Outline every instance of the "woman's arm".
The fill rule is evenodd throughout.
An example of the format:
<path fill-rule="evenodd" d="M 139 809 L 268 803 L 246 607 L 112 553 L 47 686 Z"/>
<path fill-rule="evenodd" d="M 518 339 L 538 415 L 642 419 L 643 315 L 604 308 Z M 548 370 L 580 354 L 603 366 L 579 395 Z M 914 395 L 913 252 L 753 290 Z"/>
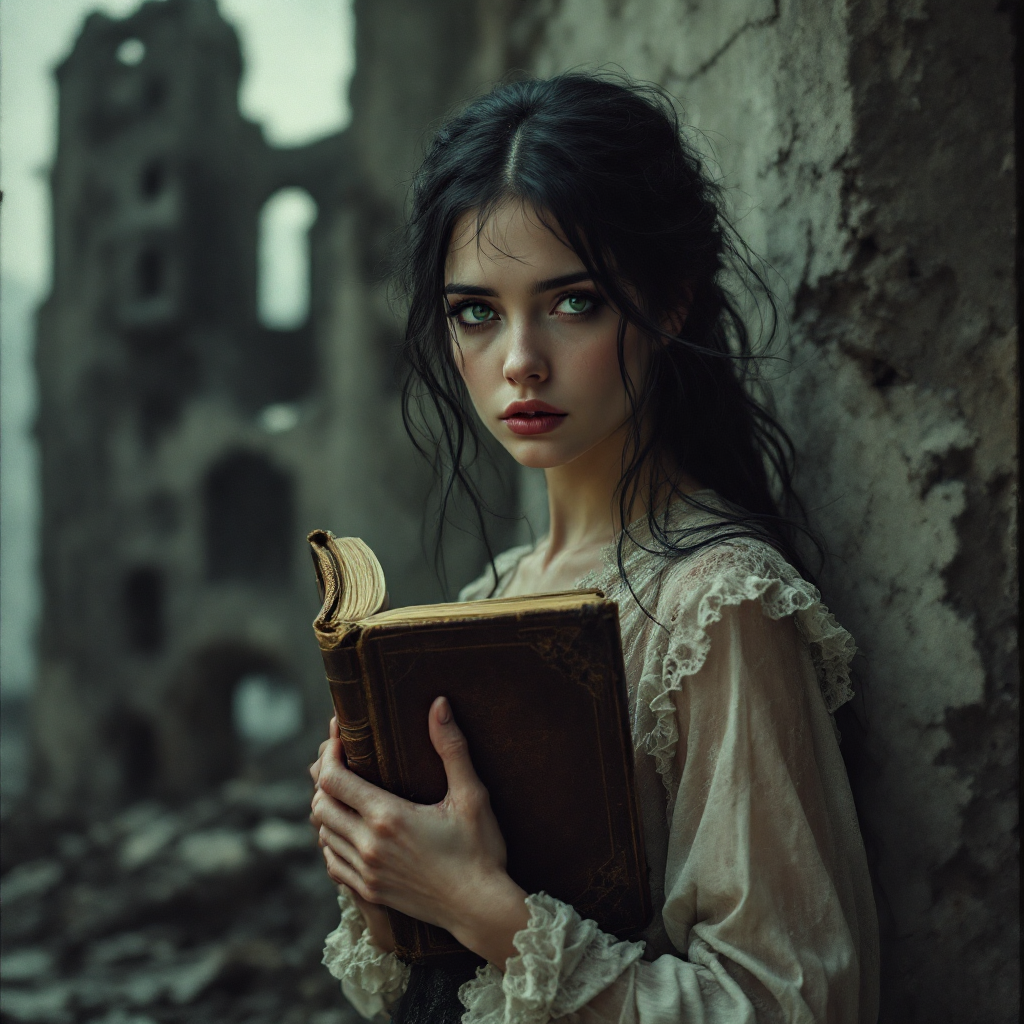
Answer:
<path fill-rule="evenodd" d="M 318 787 L 313 799 L 311 819 L 319 828 L 328 870 L 334 881 L 347 886 L 367 904 L 385 905 L 448 930 L 458 941 L 501 969 L 516 952 L 512 939 L 527 923 L 529 914 L 524 901 L 526 894 L 507 875 L 505 846 L 486 791 L 473 769 L 465 739 L 455 722 L 446 698 L 438 698 L 431 707 L 428 722 L 431 740 L 444 765 L 450 788 L 444 800 L 435 805 L 421 805 L 400 799 L 358 777 L 345 766 L 340 741 L 333 737 L 323 748 L 317 772 Z"/>
<path fill-rule="evenodd" d="M 853 1022 L 872 1019 L 877 1010 L 877 963 L 872 961 L 877 925 L 863 845 L 847 777 L 811 657 L 792 615 L 773 620 L 758 599 L 721 608 L 719 620 L 707 626 L 708 655 L 700 670 L 671 692 L 679 734 L 674 760 L 679 783 L 670 824 L 666 878 L 665 928 L 675 947 L 718 977 L 718 990 L 746 999 L 759 1020 Z"/>

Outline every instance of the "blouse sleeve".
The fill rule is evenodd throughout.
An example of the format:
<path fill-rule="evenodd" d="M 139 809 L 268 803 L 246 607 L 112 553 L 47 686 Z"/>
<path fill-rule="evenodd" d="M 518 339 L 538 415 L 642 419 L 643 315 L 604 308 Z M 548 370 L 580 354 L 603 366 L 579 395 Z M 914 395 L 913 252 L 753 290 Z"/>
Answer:
<path fill-rule="evenodd" d="M 844 768 L 808 648 L 792 617 L 772 619 L 756 599 L 717 609 L 717 620 L 707 625 L 707 656 L 695 674 L 659 688 L 674 710 L 670 811 L 663 922 L 677 954 L 641 961 L 638 944 L 619 942 L 557 901 L 541 895 L 530 897 L 530 925 L 514 937 L 518 955 L 507 962 L 505 976 L 488 964 L 460 993 L 468 1010 L 463 1024 L 537 1024 L 571 1014 L 582 1024 L 652 1024 L 671 1021 L 873 1024 L 877 1010 L 875 918 L 862 844 Z M 672 665 L 671 645 L 663 664 Z"/>
<path fill-rule="evenodd" d="M 408 982 L 409 970 L 393 953 L 383 953 L 372 944 L 362 915 L 346 888 L 342 887 L 338 900 L 341 916 L 339 926 L 327 936 L 322 962 L 331 974 L 340 981 L 344 995 L 361 1016 L 370 1019 L 381 1013 L 389 1014 L 404 992 Z"/>

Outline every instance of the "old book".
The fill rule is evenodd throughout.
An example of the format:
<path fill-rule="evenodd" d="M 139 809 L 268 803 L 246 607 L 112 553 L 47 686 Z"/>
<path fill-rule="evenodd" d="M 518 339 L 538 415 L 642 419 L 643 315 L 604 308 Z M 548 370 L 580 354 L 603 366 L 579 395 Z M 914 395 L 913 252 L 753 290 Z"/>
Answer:
<path fill-rule="evenodd" d="M 429 804 L 442 800 L 448 788 L 443 766 L 428 737 L 427 714 L 436 697 L 446 695 L 468 742 L 473 763 L 488 792 L 507 846 L 509 875 L 527 892 L 543 891 L 568 903 L 609 932 L 625 938 L 647 926 L 652 911 L 641 823 L 636 793 L 617 608 L 597 590 L 387 609 L 384 574 L 374 554 L 362 541 L 317 530 L 309 535 L 323 606 L 314 623 L 349 764 L 360 776 L 408 800 Z M 388 909 L 398 955 L 408 963 L 453 964 L 472 956 L 448 932 Z"/>

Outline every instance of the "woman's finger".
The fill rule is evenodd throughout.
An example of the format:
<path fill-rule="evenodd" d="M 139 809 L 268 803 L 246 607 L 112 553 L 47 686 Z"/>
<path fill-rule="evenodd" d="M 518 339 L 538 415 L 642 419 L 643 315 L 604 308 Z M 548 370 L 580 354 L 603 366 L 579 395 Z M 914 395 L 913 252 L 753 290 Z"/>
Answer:
<path fill-rule="evenodd" d="M 381 904 L 371 902 L 365 899 L 354 889 L 350 887 L 346 887 L 349 896 L 359 909 L 362 914 L 368 930 L 370 939 L 373 945 L 382 952 L 395 952 L 395 943 L 390 923 L 385 907 Z"/>
<path fill-rule="evenodd" d="M 322 851 L 329 876 L 337 883 L 345 885 L 354 891 L 359 892 L 363 889 L 362 880 L 358 873 L 346 862 L 335 853 L 329 846 L 325 846 Z"/>
<path fill-rule="evenodd" d="M 319 757 L 309 766 L 309 773 L 314 784 L 317 786 L 322 765 L 323 746 L 321 746 Z"/>
<path fill-rule="evenodd" d="M 338 811 L 344 813 L 354 814 L 351 809 L 327 794 L 318 786 L 312 798 L 310 819 L 318 828 L 323 822 L 323 813 L 326 808 L 336 824 L 341 824 L 338 815 L 332 812 Z"/>
<path fill-rule="evenodd" d="M 383 908 L 381 904 L 373 903 L 365 899 L 353 889 L 350 894 L 353 901 L 360 910 L 365 915 L 373 913 L 375 910 Z"/>
<path fill-rule="evenodd" d="M 377 787 L 362 779 L 346 767 L 343 759 L 344 755 L 339 741 L 331 741 L 323 754 L 318 780 L 318 784 L 321 790 L 362 815 L 377 806 L 382 799 L 395 799 Z"/>
<path fill-rule="evenodd" d="M 368 828 L 359 815 L 341 803 L 321 792 L 317 798 L 314 813 L 318 826 L 324 826 L 331 831 L 345 837 L 351 843 L 355 844 L 366 838 Z"/>
<path fill-rule="evenodd" d="M 450 793 L 457 799 L 460 794 L 478 791 L 483 788 L 471 762 L 467 741 L 455 721 L 450 704 L 445 697 L 438 697 L 433 703 L 428 714 L 428 724 L 430 739 L 444 766 Z"/>
<path fill-rule="evenodd" d="M 333 740 L 338 739 L 340 742 L 340 733 L 336 717 L 332 717 L 329 724 L 329 738 L 321 742 L 318 749 L 318 758 L 309 766 L 309 771 L 314 783 L 317 783 L 324 752 L 327 747 Z M 342 760 L 347 766 L 347 762 L 344 757 L 344 747 L 342 742 Z"/>
<path fill-rule="evenodd" d="M 363 866 L 362 861 L 355 847 L 342 835 L 331 830 L 326 826 L 322 825 L 319 830 L 318 838 L 322 849 L 329 848 L 360 873 Z"/>

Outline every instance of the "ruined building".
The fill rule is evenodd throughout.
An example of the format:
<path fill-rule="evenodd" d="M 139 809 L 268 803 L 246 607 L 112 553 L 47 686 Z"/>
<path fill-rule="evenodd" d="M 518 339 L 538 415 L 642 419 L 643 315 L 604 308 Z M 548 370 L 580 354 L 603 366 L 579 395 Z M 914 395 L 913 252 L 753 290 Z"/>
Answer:
<path fill-rule="evenodd" d="M 93 14 L 59 72 L 59 145 L 53 172 L 54 286 L 39 316 L 38 353 L 43 490 L 42 556 L 45 597 L 37 713 L 48 790 L 57 799 L 88 797 L 113 802 L 159 785 L 188 791 L 224 775 L 236 755 L 231 724 L 232 686 L 246 674 L 297 681 L 303 658 L 301 622 L 309 606 L 299 533 L 309 514 L 303 485 L 310 463 L 296 432 L 326 415 L 317 372 L 322 362 L 317 282 L 306 321 L 290 330 L 268 329 L 257 316 L 257 230 L 261 207 L 279 188 L 301 186 L 320 204 L 330 200 L 345 162 L 339 138 L 292 152 L 272 149 L 236 107 L 241 58 L 237 40 L 212 3 L 147 3 L 125 22 Z M 267 410 L 303 424 L 278 435 L 266 431 Z"/>
<path fill-rule="evenodd" d="M 309 623 L 317 605 L 304 536 L 315 525 L 364 536 L 381 554 L 395 602 L 435 599 L 440 592 L 420 541 L 428 480 L 401 431 L 393 369 L 399 330 L 385 300 L 379 263 L 396 214 L 362 188 L 347 132 L 293 150 L 273 148 L 237 108 L 241 61 L 237 37 L 211 0 L 149 2 L 124 21 L 93 14 L 59 71 L 59 151 L 52 171 L 55 285 L 39 316 L 37 355 L 43 488 L 42 558 L 45 598 L 35 707 L 37 756 L 47 799 L 55 811 L 85 802 L 112 805 L 143 794 L 191 794 L 240 770 L 239 701 L 262 702 L 264 741 L 295 733 L 293 768 L 324 732 L 329 707 Z M 308 309 L 283 326 L 258 308 L 258 226 L 278 197 L 296 191 L 318 212 L 308 234 L 311 272 Z M 481 552 L 465 542 L 453 561 L 453 575 L 472 575 Z"/>

